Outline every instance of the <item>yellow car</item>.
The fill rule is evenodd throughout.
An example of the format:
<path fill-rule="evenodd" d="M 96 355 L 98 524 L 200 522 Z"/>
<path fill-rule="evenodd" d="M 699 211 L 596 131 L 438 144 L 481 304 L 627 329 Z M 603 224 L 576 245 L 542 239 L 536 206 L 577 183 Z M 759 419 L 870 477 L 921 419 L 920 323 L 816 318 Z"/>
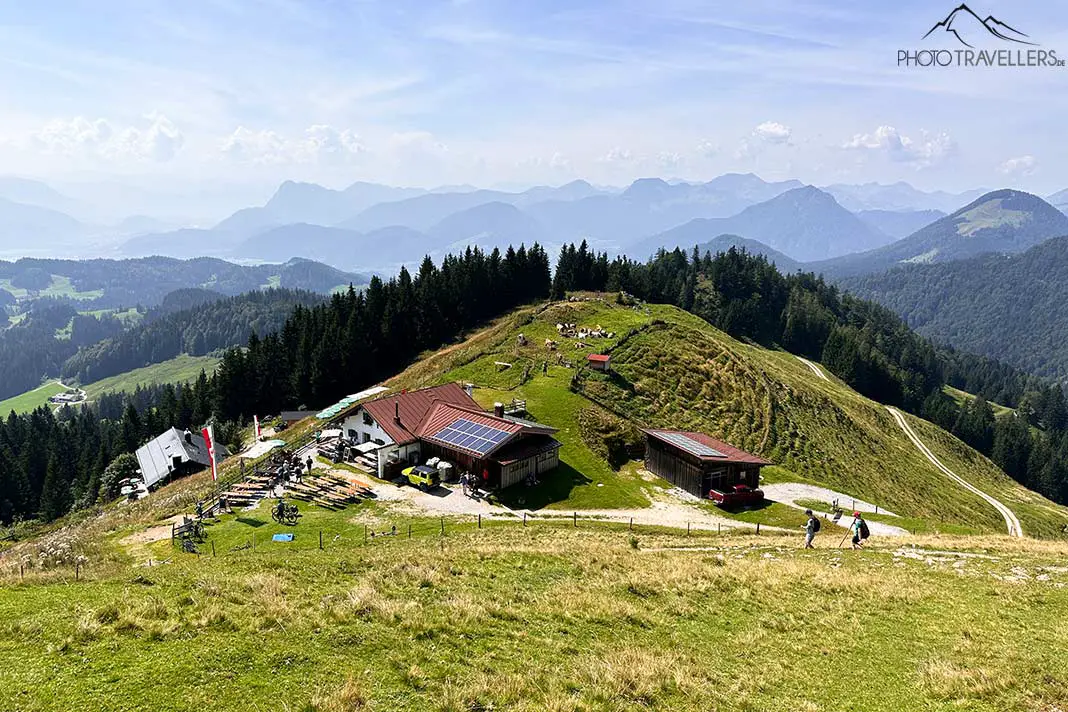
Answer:
<path fill-rule="evenodd" d="M 422 465 L 405 468 L 402 472 L 402 475 L 409 485 L 415 486 L 423 491 L 427 491 L 440 485 L 440 477 L 437 469 L 433 467 Z"/>

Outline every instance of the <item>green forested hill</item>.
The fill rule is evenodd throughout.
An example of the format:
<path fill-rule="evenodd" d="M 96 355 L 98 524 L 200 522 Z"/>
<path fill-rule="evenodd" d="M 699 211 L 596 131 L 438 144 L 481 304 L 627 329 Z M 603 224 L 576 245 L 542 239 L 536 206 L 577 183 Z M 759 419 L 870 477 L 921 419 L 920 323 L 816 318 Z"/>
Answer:
<path fill-rule="evenodd" d="M 222 298 L 173 313 L 165 313 L 165 309 L 150 311 L 144 323 L 117 336 L 83 347 L 63 364 L 62 377 L 87 383 L 172 359 L 182 354 L 201 357 L 213 351 L 245 344 L 252 333 L 267 334 L 280 329 L 297 305 L 312 307 L 325 301 L 322 296 L 311 292 L 283 289 L 266 289 L 228 298 Z M 184 299 L 174 299 L 171 303 L 180 303 Z"/>
<path fill-rule="evenodd" d="M 1056 238 L 1015 256 L 991 255 L 953 263 L 900 267 L 884 274 L 843 280 L 842 285 L 859 296 L 877 301 L 895 311 L 920 333 L 964 350 L 990 356 L 1040 375 L 1062 378 L 1068 376 L 1068 238 Z"/>
<path fill-rule="evenodd" d="M 986 253 L 1017 254 L 1051 238 L 1068 235 L 1068 217 L 1037 196 L 1014 190 L 1000 190 L 989 193 L 954 213 L 936 221 L 903 239 L 878 249 L 810 264 L 805 267 L 816 272 L 838 277 L 874 274 L 904 263 L 921 264 L 938 263 L 966 259 Z"/>

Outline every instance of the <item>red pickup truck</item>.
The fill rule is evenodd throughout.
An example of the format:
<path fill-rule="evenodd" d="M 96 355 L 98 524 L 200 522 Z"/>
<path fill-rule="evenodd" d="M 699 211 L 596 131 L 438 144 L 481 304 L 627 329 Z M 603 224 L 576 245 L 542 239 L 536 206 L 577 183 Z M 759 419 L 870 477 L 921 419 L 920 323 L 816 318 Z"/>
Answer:
<path fill-rule="evenodd" d="M 738 484 L 724 492 L 716 490 L 710 490 L 708 498 L 714 501 L 717 505 L 728 508 L 743 506 L 759 503 L 764 499 L 764 492 L 760 489 L 755 489 L 743 484 Z"/>

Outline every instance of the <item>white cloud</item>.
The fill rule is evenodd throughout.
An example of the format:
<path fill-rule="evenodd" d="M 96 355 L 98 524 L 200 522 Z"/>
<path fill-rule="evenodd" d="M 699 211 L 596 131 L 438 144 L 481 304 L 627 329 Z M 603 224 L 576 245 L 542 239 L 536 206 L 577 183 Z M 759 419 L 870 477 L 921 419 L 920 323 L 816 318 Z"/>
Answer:
<path fill-rule="evenodd" d="M 305 136 L 299 148 L 312 160 L 347 162 L 367 151 L 358 134 L 348 129 L 342 130 L 326 125 L 315 125 L 306 129 Z"/>
<path fill-rule="evenodd" d="M 719 153 L 720 149 L 719 145 L 708 139 L 706 139 L 699 142 L 696 148 L 697 155 L 706 158 L 712 157 Z"/>
<path fill-rule="evenodd" d="M 873 133 L 857 134 L 843 144 L 842 149 L 867 151 L 884 155 L 892 161 L 911 164 L 918 168 L 927 167 L 943 161 L 956 151 L 956 145 L 952 138 L 944 131 L 934 135 L 922 130 L 917 140 L 901 134 L 894 126 L 879 126 Z"/>
<path fill-rule="evenodd" d="M 683 158 L 678 152 L 662 151 L 656 156 L 656 164 L 658 168 L 662 170 L 673 171 L 678 169 L 683 163 Z"/>
<path fill-rule="evenodd" d="M 286 141 L 277 133 L 267 130 L 254 131 L 240 125 L 233 133 L 222 142 L 221 149 L 224 155 L 236 161 L 257 164 L 279 164 L 287 162 Z"/>
<path fill-rule="evenodd" d="M 104 159 L 110 161 L 167 162 L 173 159 L 184 145 L 184 135 L 165 115 L 152 113 L 144 117 L 149 123 L 147 127 L 129 126 L 116 129 L 108 120 L 101 118 L 91 120 L 80 116 L 69 119 L 59 119 L 48 122 L 40 129 L 32 133 L 24 143 L 26 147 L 36 150 L 45 155 L 87 159 Z"/>
<path fill-rule="evenodd" d="M 72 156 L 87 152 L 94 152 L 111 139 L 114 133 L 109 123 L 103 119 L 89 120 L 81 116 L 68 120 L 58 119 L 49 122 L 30 137 L 30 143 L 45 153 Z"/>
<path fill-rule="evenodd" d="M 747 160 L 756 158 L 766 149 L 773 147 L 785 147 L 792 146 L 791 138 L 793 133 L 790 127 L 781 123 L 773 121 L 765 121 L 754 128 L 750 134 L 742 139 L 734 153 L 735 160 Z"/>
<path fill-rule="evenodd" d="M 1031 155 L 1026 155 L 1018 157 L 1011 158 L 1000 164 L 997 170 L 1002 174 L 1019 177 L 1029 176 L 1034 174 L 1037 169 L 1037 161 L 1035 157 Z"/>
<path fill-rule="evenodd" d="M 221 142 L 221 150 L 224 155 L 235 161 L 261 165 L 275 165 L 292 163 L 303 164 L 344 164 L 352 162 L 368 150 L 359 135 L 348 129 L 340 130 L 329 125 L 317 124 L 305 129 L 303 137 L 291 139 L 269 130 L 253 131 L 241 125 Z"/>
<path fill-rule="evenodd" d="M 753 136 L 769 144 L 789 144 L 791 138 L 792 132 L 790 127 L 780 123 L 772 121 L 765 121 L 756 127 L 753 132 Z"/>
<path fill-rule="evenodd" d="M 611 149 L 603 156 L 598 161 L 610 164 L 628 164 L 635 161 L 635 156 L 630 150 L 622 147 L 616 146 Z"/>
<path fill-rule="evenodd" d="M 533 156 L 521 159 L 514 164 L 521 169 L 550 169 L 556 171 L 570 171 L 571 167 L 571 160 L 561 152 L 557 151 L 552 154 L 548 159 L 543 156 Z"/>

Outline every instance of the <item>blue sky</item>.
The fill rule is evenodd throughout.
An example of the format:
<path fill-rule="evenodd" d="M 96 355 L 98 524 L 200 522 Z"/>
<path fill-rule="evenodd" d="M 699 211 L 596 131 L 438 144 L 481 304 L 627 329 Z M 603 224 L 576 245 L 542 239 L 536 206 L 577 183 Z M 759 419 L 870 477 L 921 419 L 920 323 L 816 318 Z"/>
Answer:
<path fill-rule="evenodd" d="M 898 69 L 897 49 L 942 46 L 919 38 L 954 7 L 952 2 L 775 2 L 462 0 L 448 2 L 245 0 L 55 0 L 0 6 L 0 171 L 55 180 L 101 176 L 155 183 L 273 184 L 287 177 L 341 186 L 358 179 L 412 185 L 561 183 L 577 177 L 616 185 L 649 174 L 700 181 L 728 171 L 753 171 L 767 178 L 796 177 L 815 184 L 905 180 L 929 190 L 1011 185 L 1044 193 L 1068 187 L 1068 145 L 1062 128 L 1068 102 L 1068 69 Z M 972 2 L 978 14 L 993 14 L 1068 58 L 1068 14 L 1048 3 Z"/>

